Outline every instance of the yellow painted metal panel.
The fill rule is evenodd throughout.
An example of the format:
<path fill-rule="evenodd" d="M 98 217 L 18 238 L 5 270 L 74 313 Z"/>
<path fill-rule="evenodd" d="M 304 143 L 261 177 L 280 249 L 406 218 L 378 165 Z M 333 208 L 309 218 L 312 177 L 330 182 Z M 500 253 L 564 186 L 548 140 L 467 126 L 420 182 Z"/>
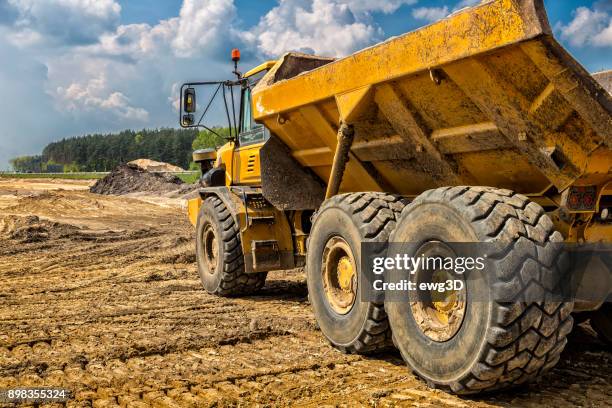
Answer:
<path fill-rule="evenodd" d="M 365 114 L 366 108 L 372 97 L 372 86 L 370 85 L 348 92 L 336 95 L 336 100 L 340 114 L 342 120 L 348 123 L 354 123 L 361 115 Z"/>
<path fill-rule="evenodd" d="M 286 143 L 300 164 L 312 168 L 326 183 L 336 143 L 336 132 L 342 120 L 355 126 L 355 138 L 341 191 L 390 191 L 410 195 L 435 186 L 484 183 L 494 186 L 512 186 L 516 191 L 533 196 L 539 195 L 552 184 L 560 191 L 575 183 L 607 180 L 612 177 L 606 168 L 602 174 L 598 150 L 610 151 L 612 124 L 612 97 L 554 40 L 541 0 L 493 0 L 460 12 L 436 23 L 294 77 L 276 82 L 267 76 L 253 91 L 255 117 Z"/>
<path fill-rule="evenodd" d="M 264 143 L 258 143 L 238 148 L 234 151 L 233 185 L 258 185 L 261 181 L 261 173 L 259 152 Z"/>
<path fill-rule="evenodd" d="M 193 226 L 196 226 L 197 222 L 198 215 L 202 204 L 202 199 L 199 197 L 196 198 L 188 200 L 188 216 L 190 221 Z"/>
<path fill-rule="evenodd" d="M 244 74 L 243 75 L 244 78 L 248 78 L 261 72 L 264 71 L 268 70 L 274 66 L 277 62 L 278 61 L 266 61 L 260 65 L 248 71 Z"/>

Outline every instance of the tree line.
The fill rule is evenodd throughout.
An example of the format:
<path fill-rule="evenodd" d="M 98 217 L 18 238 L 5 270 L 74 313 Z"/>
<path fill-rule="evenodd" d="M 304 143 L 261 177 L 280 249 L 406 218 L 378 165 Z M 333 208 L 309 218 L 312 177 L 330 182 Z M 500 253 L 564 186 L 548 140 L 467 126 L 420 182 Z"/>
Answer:
<path fill-rule="evenodd" d="M 31 156 L 22 156 L 13 158 L 10 162 L 14 170 L 20 172 L 70 172 L 109 171 L 121 164 L 134 160 L 144 158 L 169 163 L 187 169 L 192 167 L 192 151 L 196 149 L 218 147 L 225 143 L 225 138 L 229 131 L 223 128 L 215 129 L 216 134 L 205 130 L 163 128 L 137 131 L 130 130 L 109 134 L 92 134 L 71 138 L 67 138 L 48 144 L 43 150 L 41 155 Z"/>

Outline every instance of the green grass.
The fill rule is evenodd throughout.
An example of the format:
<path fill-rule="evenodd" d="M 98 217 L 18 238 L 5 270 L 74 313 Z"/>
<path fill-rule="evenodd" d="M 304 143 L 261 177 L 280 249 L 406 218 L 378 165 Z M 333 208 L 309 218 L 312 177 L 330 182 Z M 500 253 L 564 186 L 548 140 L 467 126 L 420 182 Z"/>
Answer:
<path fill-rule="evenodd" d="M 7 178 L 30 179 L 66 179 L 81 180 L 100 179 L 104 177 L 107 173 L 0 173 L 0 178 Z"/>
<path fill-rule="evenodd" d="M 194 184 L 195 183 L 199 180 L 200 176 L 200 172 L 194 172 L 192 173 L 175 173 L 176 176 L 180 178 L 183 182 L 190 184 Z"/>

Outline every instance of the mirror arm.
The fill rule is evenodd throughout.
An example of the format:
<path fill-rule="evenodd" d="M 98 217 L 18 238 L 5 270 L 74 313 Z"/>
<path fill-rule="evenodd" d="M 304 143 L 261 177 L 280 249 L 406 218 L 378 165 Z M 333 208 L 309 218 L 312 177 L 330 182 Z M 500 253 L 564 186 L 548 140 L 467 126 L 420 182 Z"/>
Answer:
<path fill-rule="evenodd" d="M 233 87 L 236 86 L 249 86 L 247 78 L 242 78 L 240 73 L 237 80 L 215 81 L 196 82 L 184 83 L 181 87 L 180 93 L 181 99 L 179 106 L 179 122 L 182 128 L 202 128 L 212 133 L 229 141 L 236 142 L 238 137 L 238 127 L 237 123 Z M 189 87 L 200 86 L 206 85 L 218 85 L 215 91 L 206 106 L 197 123 L 190 125 L 185 125 L 183 121 L 184 105 L 184 97 L 185 89 Z M 229 127 L 229 137 L 224 137 L 220 135 L 208 126 L 202 124 L 203 120 L 210 109 L 221 88 L 223 94 L 224 106 Z M 231 115 L 229 108 L 227 98 L 227 93 L 225 87 L 229 87 L 232 100 L 232 110 Z"/>

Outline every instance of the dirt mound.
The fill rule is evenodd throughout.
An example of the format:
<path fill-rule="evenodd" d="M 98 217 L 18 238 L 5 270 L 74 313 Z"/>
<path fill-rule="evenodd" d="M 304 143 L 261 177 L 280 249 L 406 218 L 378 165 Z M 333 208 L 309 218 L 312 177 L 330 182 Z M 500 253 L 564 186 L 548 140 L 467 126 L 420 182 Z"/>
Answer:
<path fill-rule="evenodd" d="M 140 159 L 129 162 L 128 165 L 132 164 L 137 166 L 145 170 L 152 172 L 182 172 L 185 170 L 180 167 L 167 163 L 155 161 L 148 159 Z"/>
<path fill-rule="evenodd" d="M 122 195 L 137 192 L 149 192 L 164 193 L 174 191 L 178 189 L 184 184 L 182 180 L 172 174 L 166 173 L 152 173 L 134 164 L 120 165 L 108 175 L 98 181 L 90 188 L 90 192 L 105 195 Z"/>
<path fill-rule="evenodd" d="M 76 234 L 81 230 L 77 227 L 70 225 L 41 219 L 37 216 L 18 216 L 11 215 L 0 218 L 0 238 L 15 240 L 24 243 L 40 242 L 52 239 L 57 239 Z"/>

